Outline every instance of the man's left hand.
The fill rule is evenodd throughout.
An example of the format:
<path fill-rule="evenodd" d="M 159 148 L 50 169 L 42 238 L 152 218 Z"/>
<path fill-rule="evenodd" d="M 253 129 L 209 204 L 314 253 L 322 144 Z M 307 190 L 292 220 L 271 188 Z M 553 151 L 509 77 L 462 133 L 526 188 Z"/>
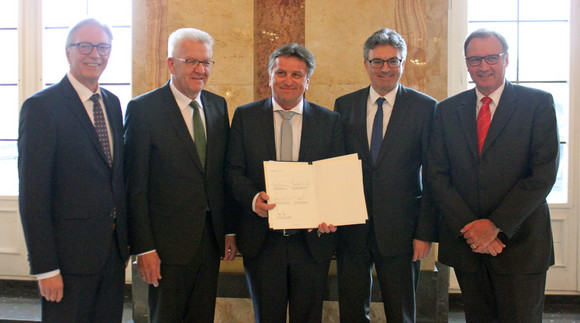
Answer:
<path fill-rule="evenodd" d="M 424 259 L 428 257 L 430 253 L 432 244 L 431 242 L 422 241 L 414 238 L 413 243 L 413 248 L 414 252 L 413 257 L 413 261 L 416 261 Z"/>
<path fill-rule="evenodd" d="M 476 220 L 466 225 L 461 231 L 461 232 L 466 240 L 467 244 L 469 244 L 472 249 L 484 248 L 488 246 L 497 236 L 500 231 L 500 229 L 496 227 L 494 223 L 487 219 L 479 219 L 481 220 Z"/>
<path fill-rule="evenodd" d="M 226 235 L 225 238 L 225 251 L 223 256 L 223 260 L 227 261 L 231 261 L 235 259 L 237 252 L 237 247 L 235 235 Z"/>

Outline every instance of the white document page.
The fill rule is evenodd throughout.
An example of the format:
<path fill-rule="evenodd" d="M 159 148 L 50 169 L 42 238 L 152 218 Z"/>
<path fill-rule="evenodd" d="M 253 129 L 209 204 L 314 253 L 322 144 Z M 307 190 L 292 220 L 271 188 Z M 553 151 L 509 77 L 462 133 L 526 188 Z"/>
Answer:
<path fill-rule="evenodd" d="M 363 188 L 361 163 L 355 154 L 317 161 L 310 164 L 303 162 L 288 162 L 268 161 L 264 162 L 264 166 L 266 181 L 266 189 L 270 199 L 268 203 L 275 203 L 276 207 L 269 211 L 269 224 L 272 229 L 293 229 L 316 228 L 322 222 L 335 225 L 346 225 L 364 223 L 367 218 L 367 214 Z"/>

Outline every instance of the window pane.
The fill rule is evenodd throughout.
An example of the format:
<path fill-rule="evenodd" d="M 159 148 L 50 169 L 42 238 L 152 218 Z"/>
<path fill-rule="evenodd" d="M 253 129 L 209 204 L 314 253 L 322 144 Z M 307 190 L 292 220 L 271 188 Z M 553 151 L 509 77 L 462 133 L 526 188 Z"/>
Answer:
<path fill-rule="evenodd" d="M 480 28 L 486 28 L 500 33 L 505 37 L 509 47 L 508 51 L 509 55 L 509 62 L 508 66 L 506 70 L 506 78 L 511 81 L 517 81 L 517 57 L 518 53 L 517 44 L 517 24 L 514 22 L 499 22 L 497 23 L 470 23 L 468 26 L 468 34 Z"/>
<path fill-rule="evenodd" d="M 557 176 L 556 181 L 547 199 L 548 203 L 567 203 L 568 199 L 567 197 L 568 179 L 568 144 L 560 144 L 560 162 Z"/>
<path fill-rule="evenodd" d="M 51 27 L 65 27 L 74 25 L 77 22 L 87 16 L 87 0 L 43 0 L 43 5 L 42 9 L 43 13 L 43 25 Z M 64 37 L 62 41 L 64 44 Z"/>
<path fill-rule="evenodd" d="M 520 73 L 519 77 L 520 81 L 566 81 L 569 77 L 569 42 L 570 38 L 569 29 L 569 24 L 566 22 L 522 22 L 520 25 L 520 54 L 519 59 Z M 553 44 L 552 50 L 546 52 L 539 49 L 539 39 L 547 36 L 543 35 L 548 35 L 550 43 Z M 545 61 L 540 64 L 540 60 Z"/>
<path fill-rule="evenodd" d="M 128 102 L 132 99 L 132 89 L 131 85 L 113 85 L 103 84 L 102 87 L 110 91 L 116 95 L 119 98 L 122 110 L 124 115 Z"/>
<path fill-rule="evenodd" d="M 100 79 L 100 83 L 129 83 L 131 80 L 132 63 L 131 36 L 131 28 L 113 28 L 113 45 L 108 64 Z"/>
<path fill-rule="evenodd" d="M 560 141 L 569 142 L 569 83 L 531 83 L 523 85 L 544 90 L 552 94 L 554 99 L 558 122 Z"/>
<path fill-rule="evenodd" d="M 0 13 L 0 28 L 16 28 L 18 25 L 18 0 L 2 0 L 1 8 Z"/>
<path fill-rule="evenodd" d="M 469 0 L 468 5 L 468 21 L 490 21 L 513 20 L 517 20 L 517 0 Z"/>
<path fill-rule="evenodd" d="M 0 196 L 14 196 L 18 195 L 18 183 L 17 160 L 17 141 L 0 141 L 0 179 Z"/>
<path fill-rule="evenodd" d="M 15 85 L 7 85 L 3 86 L 0 86 L 0 98 L 2 98 L 2 103 L 0 106 L 0 139 L 16 139 L 18 136 L 18 113 L 19 109 L 18 102 L 18 87 Z"/>
<path fill-rule="evenodd" d="M 16 29 L 12 30 L 0 30 L 0 43 L 6 48 L 15 50 L 4 50 L 0 51 L 0 71 L 2 71 L 0 74 L 0 84 L 18 84 L 18 58 L 17 54 L 18 42 L 18 33 Z"/>
<path fill-rule="evenodd" d="M 107 0 L 88 0 L 88 12 L 94 17 L 111 26 L 130 26 L 132 22 L 132 5 L 131 1 Z M 114 7 L 114 11 L 110 9 Z"/>
<path fill-rule="evenodd" d="M 570 4 L 570 0 L 551 0 L 547 3 L 546 0 L 527 0 L 523 1 L 520 1 L 520 20 L 569 20 Z"/>
<path fill-rule="evenodd" d="M 46 84 L 51 84 L 59 82 L 64 76 L 69 69 L 69 68 L 65 53 L 66 43 L 66 37 L 68 33 L 67 27 L 62 29 L 45 29 L 43 33 L 43 47 L 42 51 L 43 63 L 43 82 Z"/>

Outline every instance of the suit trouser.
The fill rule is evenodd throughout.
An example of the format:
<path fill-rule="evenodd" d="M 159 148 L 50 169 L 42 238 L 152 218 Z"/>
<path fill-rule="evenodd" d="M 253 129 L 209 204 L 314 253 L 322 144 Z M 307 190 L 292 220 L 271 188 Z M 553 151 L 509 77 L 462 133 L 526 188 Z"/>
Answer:
<path fill-rule="evenodd" d="M 119 253 L 116 235 L 114 232 L 109 252 L 109 256 L 105 265 L 100 271 L 94 274 L 76 275 L 62 273 L 63 283 L 63 300 L 59 303 L 46 301 L 42 296 L 42 321 L 59 323 L 66 322 L 99 322 L 108 323 L 121 322 L 122 318 L 124 299 L 125 273 L 125 263 Z"/>
<path fill-rule="evenodd" d="M 286 322 L 288 303 L 290 322 L 303 323 L 317 323 L 322 321 L 322 309 L 328 274 L 330 260 L 318 263 L 311 256 L 304 233 L 285 237 L 277 233 L 269 232 L 257 257 L 244 257 L 244 264 L 248 285 L 252 299 L 256 323 L 277 323 Z"/>
<path fill-rule="evenodd" d="M 193 261 L 186 265 L 164 265 L 161 258 L 161 277 L 158 287 L 149 286 L 149 302 L 151 322 L 191 322 L 214 323 L 214 318 L 220 260 L 220 251 L 215 236 L 212 223 L 209 216 L 206 221 L 201 245 Z"/>
<path fill-rule="evenodd" d="M 456 276 L 461 289 L 464 302 L 464 309 L 467 322 L 474 323 L 479 322 L 483 323 L 494 322 L 518 322 L 525 323 L 542 322 L 546 276 L 546 272 L 535 274 L 500 274 L 494 271 L 490 263 L 490 256 L 480 256 L 481 261 L 475 272 L 466 272 L 455 269 Z"/>
<path fill-rule="evenodd" d="M 385 314 L 388 322 L 415 322 L 416 316 L 415 294 L 418 284 L 420 269 L 420 261 L 412 262 L 412 254 L 405 254 L 389 257 L 381 256 L 373 234 L 369 238 L 369 246 L 365 253 L 360 254 L 352 253 L 345 248 L 337 254 L 339 294 L 339 302 L 340 322 L 345 323 L 370 322 L 370 310 L 372 283 L 372 270 L 376 268 L 377 276 L 379 281 Z"/>

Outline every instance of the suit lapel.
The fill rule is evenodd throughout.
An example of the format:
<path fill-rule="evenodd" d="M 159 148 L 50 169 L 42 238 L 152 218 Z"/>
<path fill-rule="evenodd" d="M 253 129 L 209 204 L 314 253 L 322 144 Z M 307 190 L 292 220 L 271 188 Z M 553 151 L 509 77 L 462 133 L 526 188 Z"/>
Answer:
<path fill-rule="evenodd" d="M 399 85 L 399 89 L 395 100 L 395 104 L 392 111 L 388 124 L 386 133 L 382 142 L 377 159 L 376 164 L 379 164 L 383 158 L 387 155 L 388 151 L 395 147 L 397 142 L 398 142 L 397 138 L 401 132 L 401 127 L 408 123 L 402 122 L 408 114 L 408 109 L 405 108 L 407 103 L 406 102 L 408 98 L 407 93 L 403 86 Z"/>
<path fill-rule="evenodd" d="M 368 138 L 367 133 L 367 123 L 366 119 L 367 113 L 367 103 L 370 90 L 369 86 L 365 91 L 361 91 L 359 96 L 358 94 L 353 103 L 353 122 L 354 132 L 357 136 L 356 140 L 357 140 L 363 154 L 362 158 L 371 163 L 371 158 Z"/>
<path fill-rule="evenodd" d="M 165 110 L 163 114 L 167 119 L 179 139 L 187 149 L 186 149 L 190 157 L 198 169 L 203 173 L 203 169 L 196 150 L 195 145 L 175 99 L 168 83 L 164 86 L 162 100 L 162 102 L 159 102 L 159 106 L 163 107 Z"/>
<path fill-rule="evenodd" d="M 313 141 L 316 136 L 315 134 L 316 130 L 316 118 L 314 118 L 312 110 L 309 103 L 304 99 L 302 124 L 300 146 L 299 150 L 299 154 L 298 161 L 310 160 L 307 155 L 307 152 L 316 151 L 316 147 L 313 147 Z"/>
<path fill-rule="evenodd" d="M 485 140 L 484 145 L 482 149 L 482 157 L 486 151 L 493 143 L 501 131 L 505 126 L 513 113 L 517 104 L 513 103 L 517 100 L 518 96 L 514 94 L 514 89 L 511 83 L 506 81 L 506 85 L 501 96 L 499 105 L 497 106 L 491 122 L 489 130 Z"/>
<path fill-rule="evenodd" d="M 104 150 L 99 140 L 94 126 L 84 106 L 77 93 L 66 76 L 61 80 L 60 84 L 66 104 L 66 108 L 71 111 L 74 116 L 78 119 L 81 126 L 84 129 L 104 163 L 108 166 L 107 159 L 104 153 Z"/>
<path fill-rule="evenodd" d="M 120 166 L 119 162 L 119 157 L 122 156 L 123 142 L 123 129 L 117 127 L 123 125 L 122 120 L 119 120 L 119 111 L 115 111 L 116 107 L 106 91 L 101 88 L 101 92 L 106 111 L 106 115 L 109 122 L 110 132 L 111 132 L 113 155 L 113 168 Z"/>
<path fill-rule="evenodd" d="M 477 135 L 476 112 L 476 97 L 475 90 L 471 90 L 465 94 L 459 104 L 458 111 L 458 116 L 462 130 L 472 154 L 473 159 L 478 159 L 477 143 Z"/>
<path fill-rule="evenodd" d="M 273 115 L 272 97 L 264 100 L 264 104 L 262 108 L 261 112 L 258 116 L 257 125 L 257 131 L 261 134 L 258 138 L 263 138 L 263 143 L 266 148 L 269 160 L 276 160 L 275 133 Z"/>
<path fill-rule="evenodd" d="M 206 99 L 203 90 L 201 94 L 201 98 L 203 105 L 203 110 L 205 118 L 206 134 L 206 168 L 209 166 L 207 161 L 211 160 L 213 152 L 211 148 L 213 147 L 213 139 L 216 135 L 215 136 L 216 129 L 215 131 L 216 125 L 215 123 L 218 119 L 217 115 L 218 109 L 215 105 L 215 101 Z"/>

